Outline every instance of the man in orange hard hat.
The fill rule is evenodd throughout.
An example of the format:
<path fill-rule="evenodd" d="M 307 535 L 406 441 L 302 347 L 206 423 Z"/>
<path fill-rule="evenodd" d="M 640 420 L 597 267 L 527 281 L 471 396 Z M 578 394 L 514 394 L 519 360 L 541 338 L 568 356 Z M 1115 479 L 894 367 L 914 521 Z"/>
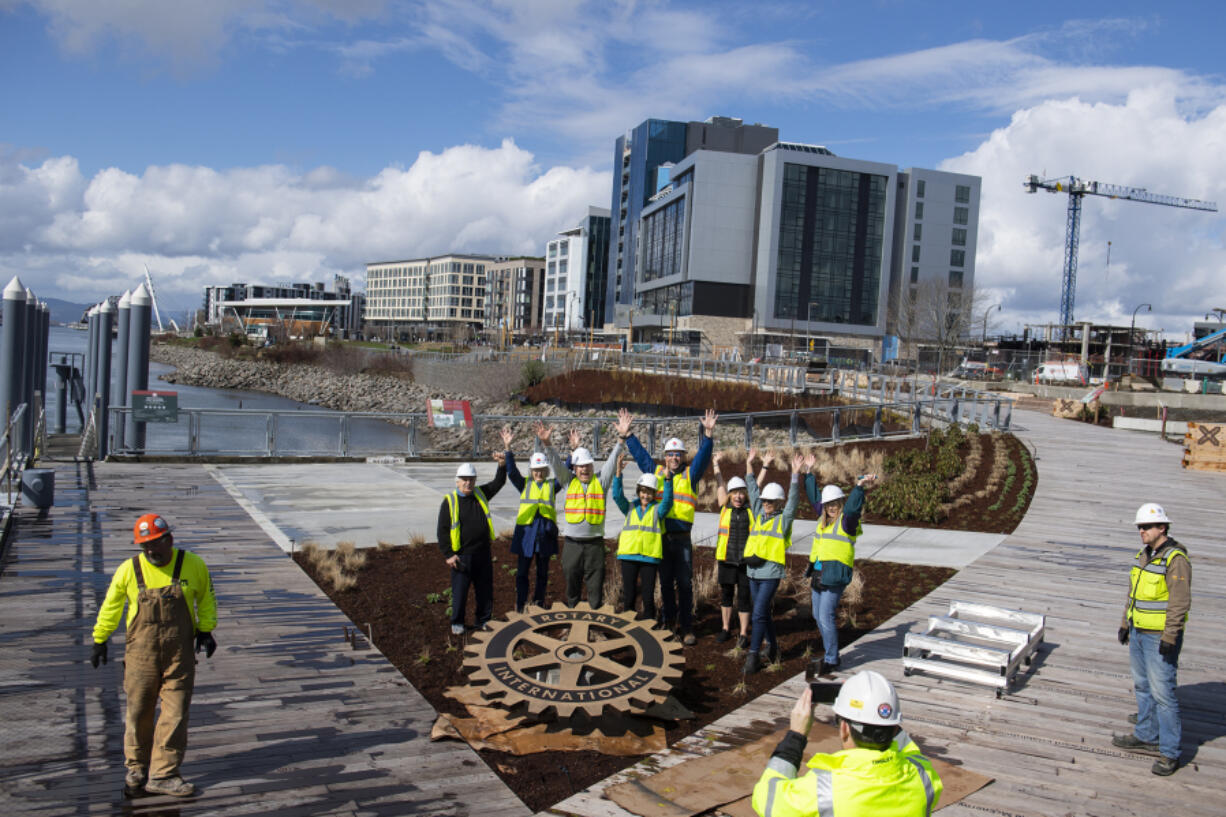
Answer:
<path fill-rule="evenodd" d="M 195 786 L 182 780 L 179 772 L 187 741 L 188 714 L 195 676 L 196 653 L 204 650 L 210 658 L 217 647 L 212 631 L 216 625 L 216 599 L 207 567 L 198 555 L 175 548 L 170 526 L 159 514 L 142 515 L 133 527 L 134 542 L 142 551 L 121 563 L 114 574 L 94 626 L 91 662 L 95 668 L 108 660 L 107 639 L 117 627 L 127 603 L 124 687 L 127 698 L 124 743 L 126 767 L 124 794 L 131 797 L 144 793 L 186 797 L 196 793 Z M 155 722 L 155 707 L 160 699 L 161 711 Z"/>

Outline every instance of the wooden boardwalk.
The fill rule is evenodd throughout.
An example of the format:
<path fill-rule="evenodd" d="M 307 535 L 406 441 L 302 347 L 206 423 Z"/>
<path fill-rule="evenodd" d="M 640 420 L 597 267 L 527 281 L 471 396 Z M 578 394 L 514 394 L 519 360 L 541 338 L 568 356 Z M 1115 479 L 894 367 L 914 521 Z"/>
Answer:
<path fill-rule="evenodd" d="M 94 474 L 84 464 L 57 463 L 57 505 L 46 515 L 21 509 L 0 575 L 0 717 L 5 725 L 0 758 L 0 814 L 349 815 L 526 815 L 529 811 L 466 744 L 427 740 L 436 712 L 376 649 L 354 649 L 342 638 L 348 620 L 198 465 L 100 465 Z M 122 797 L 122 633 L 111 638 L 111 663 L 95 671 L 87 662 L 93 620 L 115 566 L 133 553 L 130 526 L 139 512 L 164 512 L 175 524 L 178 543 L 201 554 L 209 565 L 219 594 L 218 652 L 199 664 L 184 777 L 203 787 L 202 796 L 183 802 L 161 797 L 126 801 Z"/>
<path fill-rule="evenodd" d="M 995 778 L 995 782 L 941 813 L 947 815 L 1140 817 L 1226 814 L 1226 556 L 1226 476 L 1181 469 L 1182 448 L 1149 435 L 1098 428 L 1028 412 L 1017 413 L 1018 434 L 1038 452 L 1039 489 L 1023 523 L 1006 541 L 962 570 L 938 590 L 844 651 L 844 674 L 867 667 L 881 672 L 899 686 L 905 725 L 930 754 Z M 1126 716 L 1135 710 L 1127 650 L 1115 637 L 1127 590 L 1127 569 L 1139 543 L 1132 521 L 1136 507 L 1148 500 L 1162 503 L 1173 520 L 1172 534 L 1190 549 L 1193 567 L 1193 606 L 1180 664 L 1179 693 L 1183 717 L 1183 767 L 1169 779 L 1150 774 L 1152 758 L 1113 749 L 1111 733 L 1130 731 Z M 988 689 L 922 675 L 901 676 L 902 635 L 922 628 L 929 614 L 944 614 L 951 600 L 977 601 L 1046 614 L 1048 638 L 1033 668 L 1013 694 L 999 701 Z M 629 772 L 646 773 L 781 729 L 803 680 L 796 677 Z M 557 805 L 550 813 L 605 817 L 627 817 L 627 813 L 599 794 L 604 787 L 625 777 L 625 772 Z"/>

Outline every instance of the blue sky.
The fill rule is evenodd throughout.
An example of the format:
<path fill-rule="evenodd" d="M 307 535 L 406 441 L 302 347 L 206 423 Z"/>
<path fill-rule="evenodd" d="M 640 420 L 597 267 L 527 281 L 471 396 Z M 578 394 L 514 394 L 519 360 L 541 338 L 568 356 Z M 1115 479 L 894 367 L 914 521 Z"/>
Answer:
<path fill-rule="evenodd" d="M 360 278 L 363 261 L 449 251 L 536 252 L 592 204 L 607 206 L 613 138 L 646 117 L 702 119 L 718 113 L 777 126 L 785 140 L 825 144 L 842 156 L 979 173 L 985 180 L 977 281 L 1004 305 L 999 329 L 1056 316 L 1064 221 L 1063 200 L 1020 193 L 1024 173 L 1074 174 L 1196 198 L 1226 200 L 1223 70 L 1216 5 L 1135 3 L 925 4 L 899 2 L 773 3 L 380 2 L 376 0 L 220 0 L 191 4 L 144 0 L 0 0 L 0 274 L 16 273 L 40 294 L 83 300 L 129 287 L 147 262 L 170 306 L 193 305 L 204 282 L 314 280 L 339 272 Z M 1117 320 L 1140 302 L 1158 299 L 1152 324 L 1175 332 L 1214 296 L 1225 304 L 1221 216 L 1105 201 L 1086 204 L 1078 317 Z"/>

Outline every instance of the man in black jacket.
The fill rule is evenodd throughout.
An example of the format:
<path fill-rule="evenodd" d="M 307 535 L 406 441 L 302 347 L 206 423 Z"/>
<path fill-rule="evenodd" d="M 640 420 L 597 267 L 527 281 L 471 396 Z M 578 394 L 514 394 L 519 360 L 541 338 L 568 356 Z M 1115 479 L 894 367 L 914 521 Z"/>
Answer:
<path fill-rule="evenodd" d="M 501 451 L 493 456 L 499 464 L 494 480 L 476 488 L 476 470 L 470 462 L 458 466 L 455 479 L 456 489 L 445 496 L 440 508 L 437 530 L 439 548 L 451 570 L 452 609 L 451 632 L 460 636 L 465 630 L 465 609 L 470 585 L 474 588 L 476 628 L 487 629 L 493 608 L 493 575 L 491 545 L 496 536 L 488 503 L 505 484 L 506 474 L 503 456 Z"/>

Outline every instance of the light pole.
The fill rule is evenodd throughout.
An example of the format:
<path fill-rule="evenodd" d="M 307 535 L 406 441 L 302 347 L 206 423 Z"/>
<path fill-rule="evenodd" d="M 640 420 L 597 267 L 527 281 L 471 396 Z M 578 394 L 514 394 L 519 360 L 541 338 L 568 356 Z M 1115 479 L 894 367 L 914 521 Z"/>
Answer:
<path fill-rule="evenodd" d="M 813 308 L 819 304 L 813 302 L 809 302 L 807 310 L 807 353 L 809 358 L 811 359 L 813 350 L 812 327 L 813 320 L 812 315 Z"/>
<path fill-rule="evenodd" d="M 985 310 L 983 321 L 983 328 L 982 343 L 986 346 L 986 338 L 988 323 L 988 317 L 993 309 L 1000 311 L 1001 309 L 1001 304 L 997 304 L 989 307 Z"/>
<path fill-rule="evenodd" d="M 1137 306 L 1133 311 L 1130 328 L 1127 367 L 1127 371 L 1131 376 L 1133 367 L 1132 362 L 1132 356 L 1135 328 L 1135 319 L 1138 311 L 1144 306 L 1147 312 L 1152 312 L 1152 305 L 1148 303 L 1144 303 Z"/>

